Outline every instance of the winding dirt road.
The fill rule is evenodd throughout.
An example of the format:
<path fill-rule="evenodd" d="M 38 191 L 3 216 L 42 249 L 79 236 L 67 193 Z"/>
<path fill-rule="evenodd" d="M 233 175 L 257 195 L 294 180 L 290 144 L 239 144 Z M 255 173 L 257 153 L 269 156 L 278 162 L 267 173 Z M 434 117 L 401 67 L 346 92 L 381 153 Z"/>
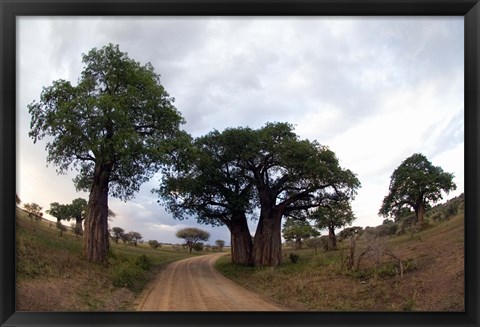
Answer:
<path fill-rule="evenodd" d="M 220 253 L 184 259 L 170 264 L 162 271 L 158 275 L 153 283 L 146 290 L 137 307 L 141 311 L 284 311 L 285 309 L 277 305 L 268 302 L 260 296 L 247 290 L 223 276 L 214 267 L 215 261 L 224 254 Z"/>

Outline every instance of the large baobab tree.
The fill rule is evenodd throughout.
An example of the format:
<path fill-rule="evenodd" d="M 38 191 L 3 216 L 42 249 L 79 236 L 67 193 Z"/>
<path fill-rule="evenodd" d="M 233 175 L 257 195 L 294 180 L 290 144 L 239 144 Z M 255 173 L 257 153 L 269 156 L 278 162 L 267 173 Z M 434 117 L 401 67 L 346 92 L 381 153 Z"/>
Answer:
<path fill-rule="evenodd" d="M 442 199 L 442 192 L 448 192 L 457 188 L 453 180 L 453 174 L 444 172 L 442 168 L 434 165 L 422 154 L 416 153 L 406 159 L 396 168 L 391 177 L 388 195 L 384 199 L 378 214 L 384 217 L 393 216 L 396 220 L 406 208 L 413 208 L 416 215 L 416 219 L 418 223 L 423 223 L 425 211 L 430 204 Z"/>
<path fill-rule="evenodd" d="M 64 173 L 72 167 L 79 172 L 74 181 L 77 189 L 90 191 L 85 221 L 84 242 L 83 252 L 88 261 L 100 262 L 105 260 L 109 248 L 108 233 L 108 195 L 127 201 L 134 196 L 142 184 L 157 172 L 169 153 L 173 150 L 172 143 L 181 133 L 179 127 L 183 120 L 180 114 L 173 105 L 173 100 L 160 83 L 160 78 L 150 63 L 142 65 L 130 58 L 115 45 L 110 44 L 100 49 L 95 48 L 83 56 L 84 68 L 76 85 L 62 79 L 54 81 L 52 85 L 43 88 L 39 102 L 34 101 L 28 107 L 31 117 L 31 128 L 29 135 L 36 142 L 48 136 L 46 148 L 48 154 L 47 161 L 57 166 L 59 173 Z"/>

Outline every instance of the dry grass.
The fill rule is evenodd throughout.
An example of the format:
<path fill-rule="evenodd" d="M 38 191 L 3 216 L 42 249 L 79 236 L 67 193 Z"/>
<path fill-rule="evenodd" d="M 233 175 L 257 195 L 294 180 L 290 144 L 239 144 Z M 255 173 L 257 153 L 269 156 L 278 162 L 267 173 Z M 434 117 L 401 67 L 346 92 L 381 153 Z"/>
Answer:
<path fill-rule="evenodd" d="M 169 247 L 154 250 L 147 246 L 141 246 L 137 247 L 111 243 L 111 253 L 107 264 L 98 264 L 90 263 L 82 258 L 82 239 L 77 237 L 71 232 L 64 232 L 62 238 L 55 226 L 46 220 L 36 221 L 31 221 L 23 210 L 17 209 L 16 243 L 17 251 L 16 311 L 128 311 L 133 310 L 134 300 L 149 281 L 153 278 L 155 273 L 169 262 L 190 256 L 184 251 L 176 252 Z M 147 262 L 150 269 L 142 269 L 142 263 Z M 138 260 L 144 257 L 144 261 Z"/>
<path fill-rule="evenodd" d="M 270 298 L 274 301 L 300 311 L 464 311 L 464 219 L 462 214 L 451 219 L 432 226 L 418 233 L 386 237 L 384 245 L 402 259 L 405 269 L 403 277 L 401 277 L 398 265 L 391 257 L 383 256 L 377 266 L 372 257 L 364 257 L 358 271 L 347 271 L 341 259 L 346 257 L 346 249 L 330 252 L 319 251 L 318 255 L 311 249 L 297 250 L 286 249 L 284 263 L 277 268 L 258 268 L 235 266 L 229 263 L 229 257 L 222 258 L 216 266 L 227 276 L 245 287 L 258 292 Z M 363 235 L 359 240 L 356 253 L 360 253 L 367 244 Z M 295 264 L 290 262 L 288 255 L 293 252 L 299 255 L 299 261 Z"/>

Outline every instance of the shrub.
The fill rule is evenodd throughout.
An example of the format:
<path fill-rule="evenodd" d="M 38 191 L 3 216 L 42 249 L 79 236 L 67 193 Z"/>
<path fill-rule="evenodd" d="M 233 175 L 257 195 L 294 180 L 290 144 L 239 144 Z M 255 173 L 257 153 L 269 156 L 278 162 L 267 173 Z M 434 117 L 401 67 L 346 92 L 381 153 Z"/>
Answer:
<path fill-rule="evenodd" d="M 134 263 L 138 266 L 144 270 L 146 270 L 150 269 L 151 265 L 151 261 L 146 255 L 142 255 L 140 256 L 135 258 Z"/>
<path fill-rule="evenodd" d="M 193 248 L 193 250 L 197 251 L 201 252 L 199 251 L 203 251 L 204 247 L 204 244 L 202 242 L 198 242 L 194 244 L 192 248 Z"/>
<path fill-rule="evenodd" d="M 123 287 L 134 288 L 137 282 L 143 280 L 143 269 L 131 261 L 124 261 L 110 268 L 110 277 L 112 284 L 116 287 Z"/>
<path fill-rule="evenodd" d="M 378 237 L 384 237 L 382 236 L 392 235 L 396 234 L 399 227 L 400 226 L 396 223 L 390 223 L 386 224 L 383 224 L 376 227 L 368 227 L 365 229 L 368 234 Z"/>
<path fill-rule="evenodd" d="M 161 247 L 161 245 L 158 241 L 154 240 L 149 240 L 148 243 L 151 247 L 151 248 L 155 250 L 156 248 Z"/>
<path fill-rule="evenodd" d="M 433 214 L 432 214 L 430 218 L 434 221 L 436 222 L 444 220 L 443 219 L 443 214 L 440 212 L 438 211 Z"/>
<path fill-rule="evenodd" d="M 289 258 L 292 263 L 297 263 L 299 259 L 299 255 L 294 253 L 290 253 Z"/>
<path fill-rule="evenodd" d="M 450 201 L 445 210 L 445 219 L 448 219 L 456 215 L 457 214 L 460 203 L 457 201 Z"/>
<path fill-rule="evenodd" d="M 112 254 L 110 254 L 109 257 L 110 269 L 109 274 L 112 284 L 116 287 L 127 287 L 131 289 L 136 289 L 139 285 L 145 281 L 144 271 L 150 269 L 151 265 L 151 260 L 147 256 L 143 255 L 134 258 L 128 259 L 123 259 Z"/>

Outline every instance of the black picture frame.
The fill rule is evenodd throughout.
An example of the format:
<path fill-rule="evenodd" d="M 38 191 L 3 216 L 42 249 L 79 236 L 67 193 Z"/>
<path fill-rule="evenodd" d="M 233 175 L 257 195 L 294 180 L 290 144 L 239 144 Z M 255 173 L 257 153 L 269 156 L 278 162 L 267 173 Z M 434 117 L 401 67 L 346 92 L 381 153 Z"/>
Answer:
<path fill-rule="evenodd" d="M 0 0 L 0 31 L 1 35 L 0 68 L 1 83 L 0 136 L 1 151 L 0 172 L 0 234 L 0 320 L 1 326 L 214 326 L 354 326 L 358 325 L 403 326 L 479 326 L 478 302 L 479 292 L 479 243 L 478 204 L 480 200 L 478 189 L 479 181 L 479 111 L 480 5 L 477 0 L 304 0 L 297 1 L 289 0 L 153 0 L 133 1 L 107 0 L 103 1 L 83 0 L 68 1 L 58 0 Z M 304 16 L 327 15 L 363 15 L 464 16 L 465 22 L 465 248 L 465 312 L 455 313 L 442 312 L 416 313 L 356 312 L 343 313 L 325 312 L 287 312 L 273 313 L 233 312 L 207 313 L 203 312 L 181 313 L 169 312 L 163 313 L 117 312 L 113 313 L 95 312 L 62 313 L 15 312 L 15 207 L 13 203 L 16 171 L 15 155 L 16 16 L 56 16 L 60 15 L 70 16 L 161 15 L 220 15 L 224 16 L 247 15 L 283 15 Z"/>

